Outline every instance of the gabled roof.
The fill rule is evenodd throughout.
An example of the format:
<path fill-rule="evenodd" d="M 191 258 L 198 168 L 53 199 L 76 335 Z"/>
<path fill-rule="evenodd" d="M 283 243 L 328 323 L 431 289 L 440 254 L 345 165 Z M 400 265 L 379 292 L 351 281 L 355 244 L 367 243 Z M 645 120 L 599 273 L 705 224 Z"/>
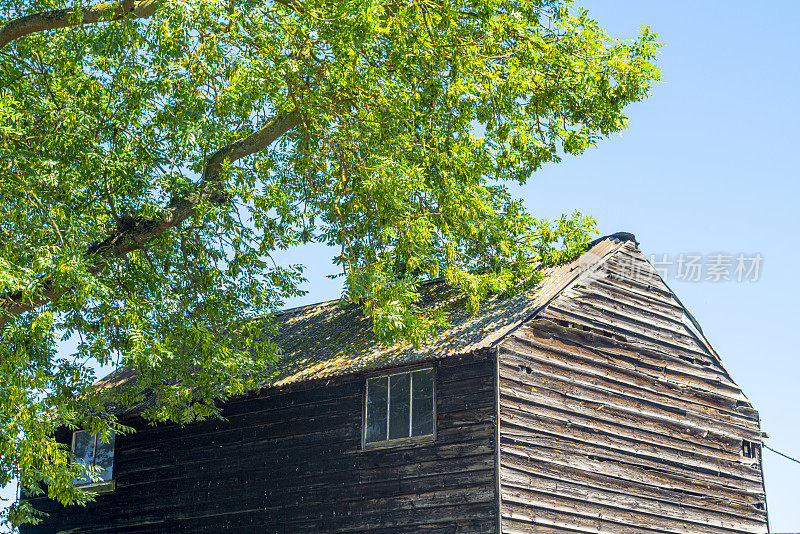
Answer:
<path fill-rule="evenodd" d="M 533 287 L 510 298 L 490 298 L 482 303 L 480 311 L 474 315 L 467 313 L 464 299 L 458 292 L 441 281 L 432 281 L 424 284 L 421 291 L 424 308 L 431 311 L 440 310 L 445 313 L 451 326 L 426 345 L 416 348 L 408 344 L 383 345 L 373 336 L 371 320 L 365 316 L 358 305 L 342 305 L 336 300 L 286 310 L 275 314 L 275 321 L 280 330 L 274 339 L 284 352 L 283 361 L 265 386 L 280 386 L 308 380 L 327 378 L 363 371 L 416 363 L 453 355 L 466 354 L 494 346 L 511 331 L 537 316 L 545 307 L 575 284 L 596 276 L 605 262 L 620 252 L 638 251 L 633 234 L 620 232 L 594 240 L 584 253 L 570 262 L 545 268 L 541 281 Z M 133 372 L 121 368 L 99 381 L 97 385 L 120 386 L 134 378 Z M 687 328 L 713 359 L 717 358 L 695 321 L 686 311 Z"/>
<path fill-rule="evenodd" d="M 457 291 L 441 281 L 427 282 L 422 289 L 423 307 L 431 311 L 442 309 L 452 327 L 442 332 L 428 344 L 416 349 L 408 344 L 382 345 L 373 335 L 371 322 L 356 305 L 339 305 L 338 301 L 325 302 L 284 311 L 275 317 L 280 329 L 275 341 L 284 351 L 283 363 L 270 381 L 270 385 L 283 385 L 305 380 L 331 377 L 356 372 L 419 362 L 451 355 L 470 353 L 491 346 L 516 327 L 533 316 L 580 275 L 594 268 L 627 241 L 634 238 L 631 234 L 620 233 L 601 238 L 592 243 L 587 251 L 571 262 L 546 268 L 540 282 L 530 289 L 510 298 L 491 298 L 481 304 L 481 310 L 473 316 L 467 313 L 464 300 Z"/>
<path fill-rule="evenodd" d="M 536 314 L 535 322 L 541 325 L 548 323 L 599 335 L 622 349 L 651 354 L 661 361 L 668 362 L 676 359 L 694 368 L 694 372 L 704 375 L 715 383 L 722 384 L 739 400 L 745 403 L 746 399 L 728 373 L 697 322 L 634 243 L 627 242 L 620 245 L 600 266 L 585 273 L 563 290 L 543 309 Z"/>

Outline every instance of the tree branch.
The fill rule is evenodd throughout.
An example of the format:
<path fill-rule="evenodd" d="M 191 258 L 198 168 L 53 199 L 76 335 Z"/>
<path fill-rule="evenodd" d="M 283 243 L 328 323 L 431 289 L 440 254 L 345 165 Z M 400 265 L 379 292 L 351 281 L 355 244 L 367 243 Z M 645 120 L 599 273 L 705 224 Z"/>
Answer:
<path fill-rule="evenodd" d="M 142 248 L 151 239 L 181 224 L 195 213 L 197 207 L 203 202 L 210 202 L 221 206 L 227 199 L 225 185 L 220 178 L 225 166 L 264 149 L 284 134 L 299 125 L 301 121 L 300 112 L 292 111 L 274 117 L 265 126 L 248 136 L 220 149 L 207 159 L 201 181 L 196 191 L 186 197 L 174 197 L 160 215 L 154 218 L 122 216 L 115 231 L 102 241 L 92 244 L 85 253 L 85 257 L 92 259 L 92 266 L 88 271 L 90 275 L 96 275 L 105 269 L 110 261 L 122 258 L 131 252 Z M 50 276 L 44 276 L 40 282 L 35 295 L 26 297 L 21 291 L 0 296 L 0 327 L 4 326 L 12 316 L 19 315 L 57 298 L 72 290 L 69 286 L 58 285 Z"/>
<path fill-rule="evenodd" d="M 100 4 L 78 8 L 82 15 L 81 21 L 75 21 L 73 10 L 69 9 L 56 10 L 33 14 L 12 20 L 0 26 L 0 49 L 19 38 L 34 33 L 55 29 L 97 23 L 102 21 L 117 20 L 128 18 L 148 18 L 153 15 L 160 3 L 160 0 L 125 0 L 116 2 Z"/>

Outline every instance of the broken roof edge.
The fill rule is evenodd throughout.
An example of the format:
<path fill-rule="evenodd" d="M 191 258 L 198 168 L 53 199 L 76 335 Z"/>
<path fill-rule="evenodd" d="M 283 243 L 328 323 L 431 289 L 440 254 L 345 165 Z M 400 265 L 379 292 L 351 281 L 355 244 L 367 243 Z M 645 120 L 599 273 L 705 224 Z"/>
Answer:
<path fill-rule="evenodd" d="M 639 244 L 634 234 L 629 232 L 624 231 L 620 231 L 614 233 L 599 237 L 595 239 L 588 244 L 587 251 L 593 247 L 597 244 L 605 240 L 610 239 L 615 239 L 619 241 L 619 242 L 632 241 L 637 248 Z"/>
<path fill-rule="evenodd" d="M 703 330 L 699 322 L 683 303 L 675 292 L 656 270 L 659 277 L 662 281 L 673 297 L 682 308 L 690 324 L 685 324 L 689 330 L 696 339 L 721 366 L 722 364 L 721 359 Z M 634 234 L 629 232 L 621 231 L 603 237 L 599 237 L 590 243 L 590 248 L 596 243 L 609 238 L 615 238 L 624 241 L 632 241 L 638 249 L 639 243 Z M 645 257 L 648 262 L 650 261 Z"/>
<path fill-rule="evenodd" d="M 719 365 L 725 374 L 732 382 L 736 383 L 723 364 L 721 358 L 713 346 L 695 317 L 683 303 L 675 292 L 663 278 L 660 278 L 669 291 L 674 299 L 681 307 L 689 324 L 684 322 L 685 326 L 697 341 Z"/>

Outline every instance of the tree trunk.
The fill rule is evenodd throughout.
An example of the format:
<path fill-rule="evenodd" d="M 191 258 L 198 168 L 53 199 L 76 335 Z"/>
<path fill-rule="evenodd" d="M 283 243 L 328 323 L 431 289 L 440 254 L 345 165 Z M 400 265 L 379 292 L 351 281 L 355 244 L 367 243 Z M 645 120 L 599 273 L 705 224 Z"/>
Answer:
<path fill-rule="evenodd" d="M 78 8 L 82 15 L 81 21 L 74 21 L 74 11 L 70 9 L 56 10 L 28 15 L 8 22 L 0 27 L 0 49 L 19 38 L 37 32 L 94 23 L 111 20 L 118 20 L 126 18 L 148 18 L 153 15 L 160 3 L 160 0 L 147 0 L 141 1 L 126 0 L 122 1 Z"/>

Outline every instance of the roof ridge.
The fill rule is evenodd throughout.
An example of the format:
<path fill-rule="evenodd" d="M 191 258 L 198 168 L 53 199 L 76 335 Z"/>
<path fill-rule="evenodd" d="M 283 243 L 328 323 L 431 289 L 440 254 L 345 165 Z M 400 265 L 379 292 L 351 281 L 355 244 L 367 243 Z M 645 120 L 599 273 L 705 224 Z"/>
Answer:
<path fill-rule="evenodd" d="M 296 306 L 276 311 L 271 315 L 274 317 L 295 313 L 311 307 L 316 307 L 340 302 L 344 299 L 340 298 L 336 299 L 332 299 Z M 444 281 L 444 277 L 437 277 L 420 282 L 419 286 L 424 286 Z"/>
<path fill-rule="evenodd" d="M 316 302 L 293 307 L 277 311 L 271 314 L 274 317 L 286 315 L 300 311 L 308 308 L 331 304 L 340 302 L 343 299 L 339 298 L 340 299 L 333 299 Z"/>
<path fill-rule="evenodd" d="M 622 231 L 596 238 L 588 243 L 586 250 L 581 253 L 578 257 L 588 251 L 599 243 L 608 239 L 612 239 L 618 242 L 632 241 L 638 246 L 639 243 L 633 233 Z M 298 312 L 311 307 L 322 306 L 336 302 L 340 302 L 344 299 L 340 298 L 321 301 L 288 308 L 274 312 L 271 316 L 276 317 Z M 419 286 L 424 286 L 445 281 L 443 276 L 433 278 L 420 282 Z"/>
<path fill-rule="evenodd" d="M 619 242 L 632 241 L 638 247 L 639 243 L 634 234 L 629 232 L 624 231 L 620 231 L 614 233 L 599 237 L 590 242 L 587 250 L 593 247 L 597 244 L 607 239 L 613 239 Z"/>
<path fill-rule="evenodd" d="M 494 338 L 490 344 L 495 346 L 500 343 L 529 321 L 533 320 L 557 298 L 580 280 L 588 276 L 612 256 L 621 250 L 621 245 L 629 240 L 637 243 L 633 234 L 625 232 L 617 232 L 597 239 L 591 242 L 585 251 L 570 262 L 565 262 L 563 265 L 578 261 L 598 244 L 608 240 L 614 242 L 613 248 L 605 251 L 598 255 L 595 260 L 581 268 L 580 264 L 574 265 L 555 289 L 552 290 L 546 300 L 525 316 L 507 326 L 504 332 Z"/>

